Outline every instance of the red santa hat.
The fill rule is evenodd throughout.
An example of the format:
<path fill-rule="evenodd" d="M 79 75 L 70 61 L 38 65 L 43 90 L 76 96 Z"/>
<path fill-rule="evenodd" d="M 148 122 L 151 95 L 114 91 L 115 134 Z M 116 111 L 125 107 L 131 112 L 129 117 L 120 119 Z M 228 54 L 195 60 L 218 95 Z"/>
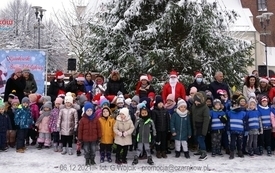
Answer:
<path fill-rule="evenodd" d="M 195 79 L 199 77 L 200 76 L 202 76 L 202 73 L 198 71 L 197 73 L 196 71 L 194 78 L 195 76 Z"/>
<path fill-rule="evenodd" d="M 64 76 L 63 72 L 59 71 L 57 71 L 55 75 L 55 78 L 58 79 L 64 79 L 65 76 Z"/>
<path fill-rule="evenodd" d="M 85 78 L 83 74 L 79 74 L 77 78 L 75 79 L 78 81 L 85 81 Z"/>
<path fill-rule="evenodd" d="M 97 104 L 95 105 L 99 104 L 100 99 L 101 95 L 102 94 L 96 94 L 93 98 L 92 102 L 94 103 L 92 104 Z"/>
<path fill-rule="evenodd" d="M 141 76 L 140 77 L 140 81 L 144 80 L 149 81 L 148 76 L 147 75 L 143 75 Z"/>
<path fill-rule="evenodd" d="M 178 77 L 178 73 L 176 71 L 172 70 L 170 73 L 170 77 Z"/>
<path fill-rule="evenodd" d="M 266 77 L 261 77 L 260 79 L 260 83 L 261 82 L 269 83 L 268 78 Z"/>
<path fill-rule="evenodd" d="M 105 98 L 107 98 L 107 101 L 108 99 L 111 104 L 115 104 L 118 97 L 115 95 L 109 95 Z"/>
<path fill-rule="evenodd" d="M 275 75 L 271 75 L 273 76 L 270 76 L 270 80 L 275 80 Z"/>

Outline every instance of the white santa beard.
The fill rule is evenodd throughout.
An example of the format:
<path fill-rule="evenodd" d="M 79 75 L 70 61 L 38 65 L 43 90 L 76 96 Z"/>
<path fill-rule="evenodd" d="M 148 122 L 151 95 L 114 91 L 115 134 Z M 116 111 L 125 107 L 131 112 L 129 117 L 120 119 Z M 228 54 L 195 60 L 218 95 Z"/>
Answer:
<path fill-rule="evenodd" d="M 175 95 L 175 93 L 176 85 L 178 81 L 178 79 L 176 78 L 170 78 L 169 81 L 169 85 L 170 83 L 172 93 L 171 93 L 174 97 Z"/>

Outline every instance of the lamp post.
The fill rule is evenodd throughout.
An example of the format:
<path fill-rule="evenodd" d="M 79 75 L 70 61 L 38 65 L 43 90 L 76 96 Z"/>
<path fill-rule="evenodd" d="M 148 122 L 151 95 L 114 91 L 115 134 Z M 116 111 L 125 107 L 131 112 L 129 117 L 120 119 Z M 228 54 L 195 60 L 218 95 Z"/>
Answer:
<path fill-rule="evenodd" d="M 266 73 L 269 78 L 268 58 L 267 53 L 267 35 L 271 35 L 271 32 L 269 31 L 267 31 L 267 27 L 268 27 L 270 23 L 270 19 L 273 14 L 272 12 L 266 12 L 259 15 L 255 17 L 260 20 L 261 27 L 263 30 L 264 31 L 260 33 L 260 35 L 264 35 L 265 39 L 265 53 L 266 65 L 267 73 Z"/>
<path fill-rule="evenodd" d="M 41 25 L 42 17 L 43 19 L 43 14 L 46 10 L 39 6 L 34 6 L 31 8 L 35 9 L 35 14 L 38 24 L 37 22 L 37 26 L 35 24 L 34 29 L 38 28 L 36 29 L 38 29 L 38 49 L 40 49 L 40 38 L 41 34 L 40 33 L 40 29 L 43 29 L 44 27 L 45 26 Z"/>

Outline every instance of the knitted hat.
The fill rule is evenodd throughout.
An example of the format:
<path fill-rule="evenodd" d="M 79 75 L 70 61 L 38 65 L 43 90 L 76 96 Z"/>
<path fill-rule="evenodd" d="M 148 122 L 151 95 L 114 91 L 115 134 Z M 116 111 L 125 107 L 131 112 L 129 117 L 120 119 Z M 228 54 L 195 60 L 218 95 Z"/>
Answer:
<path fill-rule="evenodd" d="M 269 83 L 269 81 L 267 77 L 261 77 L 260 79 L 260 83 L 261 82 Z"/>
<path fill-rule="evenodd" d="M 30 73 L 30 69 L 26 68 L 25 67 L 22 71 L 22 73 Z"/>
<path fill-rule="evenodd" d="M 55 104 L 62 104 L 63 103 L 63 99 L 59 97 L 57 97 L 55 101 Z"/>
<path fill-rule="evenodd" d="M 127 98 L 125 101 L 125 102 L 129 107 L 132 101 L 132 99 L 131 98 Z"/>
<path fill-rule="evenodd" d="M 84 105 L 84 111 L 85 113 L 88 109 L 92 109 L 94 113 L 94 105 L 90 102 L 86 102 Z"/>
<path fill-rule="evenodd" d="M 5 108 L 5 102 L 4 104 L 3 99 L 0 99 L 0 108 L 3 109 Z"/>
<path fill-rule="evenodd" d="M 103 76 L 99 74 L 100 75 L 96 75 L 95 80 L 96 82 L 100 77 L 102 81 L 103 80 L 104 83 L 104 76 Z"/>
<path fill-rule="evenodd" d="M 71 92 L 67 92 L 64 100 L 65 103 L 69 102 L 69 103 L 73 104 L 73 98 Z"/>
<path fill-rule="evenodd" d="M 21 102 L 23 104 L 24 103 L 28 103 L 29 105 L 30 101 L 28 97 L 24 97 Z"/>
<path fill-rule="evenodd" d="M 85 81 L 85 78 L 83 74 L 79 74 L 77 78 L 75 79 L 78 81 Z"/>
<path fill-rule="evenodd" d="M 254 97 L 252 98 L 256 98 L 256 94 L 254 92 L 250 92 L 252 93 L 249 93 L 249 98 Z"/>
<path fill-rule="evenodd" d="M 190 93 L 189 94 L 193 93 L 194 94 L 198 91 L 196 87 L 191 87 L 190 89 Z"/>
<path fill-rule="evenodd" d="M 256 105 L 257 103 L 258 102 L 254 99 L 252 98 L 250 98 L 248 102 L 248 105 L 250 105 L 253 101 Z"/>
<path fill-rule="evenodd" d="M 199 77 L 199 76 L 203 76 L 201 72 L 196 72 L 194 78 L 195 76 L 195 79 Z"/>
<path fill-rule="evenodd" d="M 220 101 L 222 100 L 216 99 L 213 100 L 213 105 L 215 105 L 219 103 L 219 104 L 223 103 Z"/>
<path fill-rule="evenodd" d="M 149 81 L 148 76 L 146 75 L 141 75 L 140 77 L 140 81 L 144 80 Z"/>
<path fill-rule="evenodd" d="M 112 112 L 110 108 L 106 106 L 105 105 L 102 109 L 102 114 L 103 112 L 103 110 L 106 109 L 109 111 L 109 116 L 113 115 L 112 114 Z"/>
<path fill-rule="evenodd" d="M 29 96 L 28 96 L 30 100 L 30 102 L 36 102 L 37 100 L 37 95 L 35 94 L 29 94 Z"/>
<path fill-rule="evenodd" d="M 180 108 L 178 107 L 183 106 L 187 107 L 187 103 L 182 99 L 180 99 L 177 103 L 177 108 Z"/>
<path fill-rule="evenodd" d="M 139 103 L 140 99 L 138 95 L 135 95 L 132 99 L 132 101 L 136 101 L 134 102 Z"/>
<path fill-rule="evenodd" d="M 246 102 L 246 98 L 242 95 L 240 95 L 237 100 L 237 103 L 240 104 L 240 102 L 243 98 Z"/>
<path fill-rule="evenodd" d="M 124 103 L 124 99 L 122 98 L 117 98 L 116 104 L 117 103 Z"/>
<path fill-rule="evenodd" d="M 49 96 L 42 96 L 39 100 L 39 102 L 43 102 L 44 100 L 44 102 L 51 101 L 51 97 Z"/>
<path fill-rule="evenodd" d="M 155 93 L 154 92 L 150 92 L 148 95 L 148 98 L 155 98 Z"/>
<path fill-rule="evenodd" d="M 11 92 L 8 96 L 8 97 L 14 99 L 12 98 L 16 97 L 16 95 L 12 93 Z"/>
<path fill-rule="evenodd" d="M 175 101 L 175 97 L 171 94 L 169 94 L 166 99 L 166 100 L 170 100 Z"/>
<path fill-rule="evenodd" d="M 100 99 L 99 104 L 100 102 L 100 107 L 103 107 L 106 103 L 108 107 L 110 106 L 110 102 L 103 96 L 101 96 Z"/>
<path fill-rule="evenodd" d="M 194 102 L 196 101 L 200 103 L 204 103 L 206 100 L 205 101 L 206 97 L 205 99 L 203 95 L 201 92 L 197 92 L 197 94 L 196 92 L 193 98 Z"/>
<path fill-rule="evenodd" d="M 59 71 L 57 71 L 55 75 L 55 78 L 58 79 L 64 79 L 65 76 L 64 76 L 63 72 Z"/>
<path fill-rule="evenodd" d="M 79 102 L 79 103 L 81 106 L 84 105 L 85 101 L 87 101 L 88 100 L 86 96 L 87 95 L 81 94 L 83 95 L 78 95 L 77 98 Z"/>
<path fill-rule="evenodd" d="M 20 104 L 20 102 L 17 96 L 16 96 L 12 99 L 11 104 L 11 105 L 16 104 L 14 103 Z"/>
<path fill-rule="evenodd" d="M 127 108 L 123 108 L 118 112 L 124 114 L 127 118 L 129 115 L 129 109 Z"/>
<path fill-rule="evenodd" d="M 22 72 L 22 68 L 20 68 L 19 66 L 15 68 L 14 73 Z"/>
<path fill-rule="evenodd" d="M 48 101 L 43 104 L 43 108 L 47 108 L 52 109 L 52 102 Z"/>
<path fill-rule="evenodd" d="M 156 106 L 160 103 L 162 102 L 163 104 L 163 100 L 161 96 L 159 95 L 158 94 L 155 98 L 155 106 Z"/>
<path fill-rule="evenodd" d="M 173 70 L 174 71 L 171 71 L 169 76 L 172 77 L 178 77 L 178 73 L 177 72 Z"/>

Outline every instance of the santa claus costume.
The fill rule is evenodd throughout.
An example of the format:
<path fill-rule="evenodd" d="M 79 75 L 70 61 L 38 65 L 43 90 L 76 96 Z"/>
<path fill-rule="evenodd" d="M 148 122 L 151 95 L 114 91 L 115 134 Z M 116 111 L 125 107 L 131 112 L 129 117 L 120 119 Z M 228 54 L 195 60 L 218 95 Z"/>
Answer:
<path fill-rule="evenodd" d="M 178 76 L 176 71 L 171 71 L 169 77 L 169 82 L 166 83 L 163 88 L 162 93 L 162 97 L 164 101 L 165 101 L 168 95 L 171 94 L 174 96 L 176 102 L 179 98 L 184 99 L 186 99 L 186 94 L 184 85 L 178 81 Z"/>

